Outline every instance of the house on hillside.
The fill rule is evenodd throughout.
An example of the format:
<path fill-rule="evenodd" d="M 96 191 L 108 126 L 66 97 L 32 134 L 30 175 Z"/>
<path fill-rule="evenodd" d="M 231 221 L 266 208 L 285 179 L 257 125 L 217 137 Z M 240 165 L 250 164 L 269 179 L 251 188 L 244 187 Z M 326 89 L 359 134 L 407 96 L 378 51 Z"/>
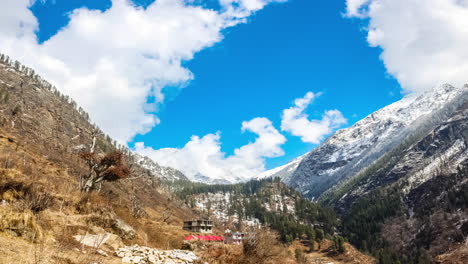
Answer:
<path fill-rule="evenodd" d="M 226 229 L 224 236 L 224 240 L 226 244 L 241 244 L 246 237 L 247 235 L 246 233 L 236 232 L 232 232 L 228 229 L 227 231 Z"/>
<path fill-rule="evenodd" d="M 213 233 L 213 221 L 209 220 L 190 220 L 188 221 L 184 221 L 184 224 L 183 229 L 187 231 L 198 233 Z"/>
<path fill-rule="evenodd" d="M 220 236 L 210 235 L 190 235 L 186 237 L 185 236 L 184 241 L 195 241 L 212 242 L 223 242 L 224 240 L 224 238 Z"/>

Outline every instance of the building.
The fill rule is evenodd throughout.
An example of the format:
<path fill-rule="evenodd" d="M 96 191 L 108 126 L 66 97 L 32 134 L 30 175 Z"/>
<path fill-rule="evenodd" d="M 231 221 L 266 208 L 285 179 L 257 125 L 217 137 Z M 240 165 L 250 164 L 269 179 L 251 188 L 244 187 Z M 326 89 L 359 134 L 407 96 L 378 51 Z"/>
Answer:
<path fill-rule="evenodd" d="M 220 236 L 208 235 L 190 235 L 186 237 L 185 236 L 184 241 L 195 241 L 214 242 L 223 242 L 224 240 L 224 238 Z"/>
<path fill-rule="evenodd" d="M 241 244 L 246 237 L 247 235 L 246 233 L 236 232 L 231 232 L 229 229 L 225 231 L 224 238 L 225 243 L 230 244 Z"/>
<path fill-rule="evenodd" d="M 188 221 L 184 221 L 184 224 L 183 229 L 187 231 L 198 233 L 212 233 L 213 231 L 213 221 L 209 220 L 192 220 Z"/>

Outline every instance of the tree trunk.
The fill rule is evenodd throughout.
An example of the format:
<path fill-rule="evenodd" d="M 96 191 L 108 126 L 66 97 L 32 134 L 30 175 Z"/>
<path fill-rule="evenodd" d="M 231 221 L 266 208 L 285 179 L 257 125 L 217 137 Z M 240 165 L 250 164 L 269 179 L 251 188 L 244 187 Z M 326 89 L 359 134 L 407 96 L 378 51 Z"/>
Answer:
<path fill-rule="evenodd" d="M 82 192 L 89 192 L 93 189 L 95 184 L 94 177 L 92 177 L 92 176 L 88 178 L 82 188 Z"/>

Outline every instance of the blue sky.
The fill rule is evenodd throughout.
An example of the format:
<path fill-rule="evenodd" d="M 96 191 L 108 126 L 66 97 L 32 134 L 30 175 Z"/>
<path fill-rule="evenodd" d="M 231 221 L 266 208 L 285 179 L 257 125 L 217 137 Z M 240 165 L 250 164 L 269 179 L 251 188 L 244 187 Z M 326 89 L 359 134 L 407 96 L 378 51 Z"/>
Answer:
<path fill-rule="evenodd" d="M 360 31 L 359 22 L 343 18 L 341 14 L 344 10 L 344 1 L 320 1 L 294 0 L 287 3 L 269 6 L 249 19 L 249 23 L 227 30 L 225 38 L 222 42 L 197 54 L 195 59 L 186 64 L 195 73 L 195 80 L 177 94 L 175 98 L 166 104 L 160 115 L 162 123 L 146 135 L 137 137 L 137 141 L 151 142 L 152 147 L 182 147 L 192 134 L 201 135 L 221 130 L 223 142 L 223 150 L 227 153 L 253 139 L 254 135 L 248 133 L 240 134 L 240 122 L 258 116 L 268 117 L 279 128 L 282 110 L 289 107 L 295 99 L 303 96 L 308 91 L 323 92 L 322 96 L 307 109 L 312 117 L 319 117 L 325 109 L 339 109 L 349 121 L 350 125 L 376 110 L 400 98 L 400 88 L 397 82 L 388 75 L 379 57 L 380 50 L 367 46 L 364 32 Z M 312 149 L 316 145 L 304 143 L 297 137 L 284 133 L 288 140 L 284 147 L 286 155 L 266 161 L 268 168 L 276 167 Z"/>
<path fill-rule="evenodd" d="M 256 135 L 250 133 L 241 133 L 241 122 L 256 117 L 268 117 L 276 128 L 281 124 L 281 111 L 291 106 L 294 100 L 303 96 L 309 91 L 324 93 L 306 110 L 311 118 L 319 118 L 324 110 L 339 109 L 350 125 L 372 112 L 401 98 L 399 84 L 388 74 L 379 56 L 381 50 L 367 46 L 363 20 L 344 18 L 345 2 L 336 0 L 325 1 L 292 0 L 285 3 L 277 3 L 270 5 L 248 18 L 248 23 L 225 29 L 222 41 L 197 53 L 194 59 L 183 63 L 195 76 L 184 88 L 166 87 L 167 100 L 157 113 L 162 122 L 146 134 L 136 136 L 134 142 L 142 141 L 153 148 L 179 148 L 184 146 L 193 134 L 201 136 L 221 131 L 222 149 L 226 154 L 232 154 L 234 149 L 254 140 Z M 57 0 L 44 3 L 37 2 L 31 9 L 39 22 L 38 38 L 41 43 L 56 34 L 59 29 L 69 22 L 68 13 L 77 8 L 85 7 L 91 9 L 107 10 L 112 2 L 104 0 Z M 284 156 L 268 159 L 266 164 L 267 168 L 276 167 L 312 149 L 317 145 L 302 142 L 300 138 L 285 132 Z M 148 5 L 152 1 L 134 0 L 139 4 Z M 204 3 L 210 7 L 217 7 L 209 3 Z"/>
<path fill-rule="evenodd" d="M 468 33 L 468 0 L 339 0 L 321 1 L 299 0 L 135 0 L 16 0 L 0 2 L 0 51 L 32 68 L 64 93 L 70 96 L 90 114 L 92 121 L 121 143 L 165 166 L 177 168 L 191 178 L 201 175 L 218 180 L 246 180 L 312 149 L 338 128 L 349 126 L 372 112 L 400 99 L 405 93 L 421 93 L 446 82 L 459 87 L 467 82 L 468 62 Z"/>

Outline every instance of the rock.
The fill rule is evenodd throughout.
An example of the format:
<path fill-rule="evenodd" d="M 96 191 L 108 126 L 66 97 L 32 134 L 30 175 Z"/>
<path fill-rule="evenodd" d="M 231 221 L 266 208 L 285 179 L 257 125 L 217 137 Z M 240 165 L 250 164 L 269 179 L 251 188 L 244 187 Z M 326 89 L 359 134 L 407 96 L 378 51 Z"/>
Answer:
<path fill-rule="evenodd" d="M 78 235 L 74 236 L 75 240 L 84 245 L 95 248 L 100 248 L 104 245 L 108 247 L 109 249 L 114 250 L 121 247 L 123 244 L 121 240 L 117 235 L 109 233 L 105 233 L 103 234 L 99 234 L 95 235 L 91 234 L 87 234 L 83 236 L 82 235 Z"/>
<path fill-rule="evenodd" d="M 116 217 L 115 217 L 112 227 L 122 238 L 131 240 L 135 238 L 135 231 L 131 226 L 127 224 L 122 220 Z"/>
<path fill-rule="evenodd" d="M 126 256 L 122 258 L 122 263 L 133 263 L 132 260 L 133 260 L 132 257 L 131 257 Z"/>
<path fill-rule="evenodd" d="M 102 256 L 108 257 L 108 254 L 104 251 L 99 249 L 95 252 L 98 254 Z"/>
<path fill-rule="evenodd" d="M 152 264 L 155 264 L 159 262 L 159 259 L 155 258 L 157 257 L 152 256 L 148 256 L 147 261 Z"/>
<path fill-rule="evenodd" d="M 140 263 L 143 259 L 143 257 L 139 256 L 133 256 L 132 258 L 132 262 L 130 263 Z"/>
<path fill-rule="evenodd" d="M 121 257 L 123 263 L 156 264 L 162 263 L 171 264 L 190 264 L 199 258 L 192 252 L 183 250 L 164 250 L 166 251 L 145 247 L 143 247 L 136 245 L 131 246 L 120 248 L 115 252 L 115 255 Z"/>

